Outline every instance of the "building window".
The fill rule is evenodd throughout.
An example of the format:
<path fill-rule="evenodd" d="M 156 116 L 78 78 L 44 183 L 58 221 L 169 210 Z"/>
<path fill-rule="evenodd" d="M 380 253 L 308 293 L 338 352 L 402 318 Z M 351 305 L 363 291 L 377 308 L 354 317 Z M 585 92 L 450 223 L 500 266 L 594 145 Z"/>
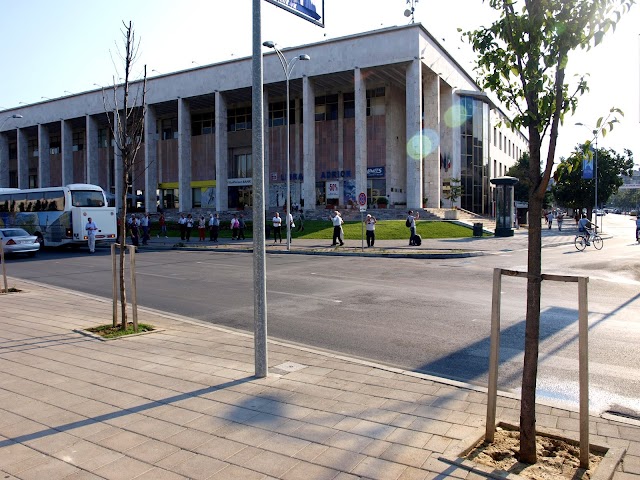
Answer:
<path fill-rule="evenodd" d="M 269 103 L 269 126 L 272 127 L 277 126 L 281 126 L 286 124 L 286 112 L 285 101 L 280 102 Z M 290 120 L 295 117 L 290 116 Z"/>
<path fill-rule="evenodd" d="M 350 93 L 345 93 L 343 96 L 344 114 L 344 118 L 355 118 L 355 106 L 354 93 L 352 92 Z"/>
<path fill-rule="evenodd" d="M 32 139 L 28 141 L 28 156 L 31 157 L 38 157 L 39 155 L 38 144 L 37 139 Z"/>
<path fill-rule="evenodd" d="M 60 154 L 61 145 L 61 141 L 60 136 L 51 136 L 50 139 L 50 153 L 51 155 L 55 155 Z"/>
<path fill-rule="evenodd" d="M 175 117 L 171 118 L 161 119 L 161 124 L 162 140 L 174 139 L 178 137 L 178 119 Z"/>
<path fill-rule="evenodd" d="M 315 98 L 315 120 L 318 121 L 333 120 L 337 120 L 338 116 L 338 94 L 331 95 L 319 96 Z"/>
<path fill-rule="evenodd" d="M 493 144 L 495 148 L 497 145 L 497 128 L 495 127 L 493 127 Z"/>
<path fill-rule="evenodd" d="M 208 112 L 206 113 L 196 114 L 192 115 L 192 136 L 197 136 L 201 135 L 212 134 L 215 132 L 214 125 L 214 112 Z"/>
<path fill-rule="evenodd" d="M 108 146 L 108 130 L 105 128 L 103 128 L 98 130 L 98 148 L 107 148 Z"/>
<path fill-rule="evenodd" d="M 368 90 L 366 92 L 366 103 L 367 101 L 366 114 L 368 116 L 374 116 L 385 115 L 385 87 L 379 87 L 379 88 Z"/>
<path fill-rule="evenodd" d="M 192 188 L 192 207 L 197 208 L 201 207 L 201 201 L 202 189 L 200 188 Z"/>
<path fill-rule="evenodd" d="M 84 146 L 84 131 L 79 131 L 81 132 L 73 132 L 72 135 L 72 150 L 75 151 L 82 151 Z"/>
<path fill-rule="evenodd" d="M 252 128 L 252 109 L 251 105 L 246 107 L 239 107 L 233 108 L 228 110 L 228 131 L 235 131 L 248 130 Z"/>
<path fill-rule="evenodd" d="M 229 166 L 229 170 L 228 174 L 229 178 L 245 178 L 252 177 L 252 156 L 249 152 L 249 154 L 240 154 L 234 155 Z"/>

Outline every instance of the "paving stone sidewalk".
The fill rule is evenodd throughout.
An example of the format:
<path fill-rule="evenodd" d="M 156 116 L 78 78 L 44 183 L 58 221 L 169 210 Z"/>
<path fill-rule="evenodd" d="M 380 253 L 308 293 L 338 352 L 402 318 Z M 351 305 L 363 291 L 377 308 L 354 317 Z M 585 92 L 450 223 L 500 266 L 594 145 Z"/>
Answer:
<path fill-rule="evenodd" d="M 476 433 L 484 424 L 487 394 L 482 389 L 275 341 L 269 343 L 269 377 L 255 379 L 252 336 L 141 308 L 138 321 L 154 324 L 161 331 L 107 342 L 78 333 L 78 329 L 111 322 L 111 304 L 101 298 L 13 279 L 9 284 L 24 291 L 0 296 L 0 470 L 6 479 L 247 479 L 379 479 L 486 478 L 442 460 L 442 454 L 456 454 L 461 440 Z M 617 480 L 640 477 L 640 427 L 592 416 L 590 442 L 624 448 L 628 451 L 613 477 Z M 578 413 L 539 404 L 538 423 L 563 435 L 577 435 Z M 503 395 L 498 400 L 498 418 L 517 423 L 520 402 Z"/>

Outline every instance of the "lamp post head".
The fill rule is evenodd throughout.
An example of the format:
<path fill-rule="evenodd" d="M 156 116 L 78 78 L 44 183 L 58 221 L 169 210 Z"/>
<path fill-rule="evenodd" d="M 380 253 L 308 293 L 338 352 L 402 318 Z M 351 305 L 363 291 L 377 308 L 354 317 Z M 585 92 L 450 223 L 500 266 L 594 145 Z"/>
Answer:
<path fill-rule="evenodd" d="M 265 41 L 261 44 L 264 46 L 268 48 L 275 48 L 275 42 L 271 41 Z"/>
<path fill-rule="evenodd" d="M 18 119 L 23 118 L 23 116 L 19 114 L 12 114 L 10 118 Z"/>
<path fill-rule="evenodd" d="M 309 55 L 305 54 L 300 54 L 302 55 L 299 55 L 298 59 L 302 61 L 310 61 L 311 59 Z"/>

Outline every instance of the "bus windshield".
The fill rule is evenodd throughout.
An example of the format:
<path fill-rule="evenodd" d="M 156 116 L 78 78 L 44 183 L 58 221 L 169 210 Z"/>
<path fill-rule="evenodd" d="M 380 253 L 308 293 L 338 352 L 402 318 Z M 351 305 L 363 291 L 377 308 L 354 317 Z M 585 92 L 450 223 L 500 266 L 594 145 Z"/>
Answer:
<path fill-rule="evenodd" d="M 73 190 L 69 193 L 71 193 L 72 206 L 77 207 L 104 207 L 105 205 L 104 194 L 100 191 L 91 191 Z"/>

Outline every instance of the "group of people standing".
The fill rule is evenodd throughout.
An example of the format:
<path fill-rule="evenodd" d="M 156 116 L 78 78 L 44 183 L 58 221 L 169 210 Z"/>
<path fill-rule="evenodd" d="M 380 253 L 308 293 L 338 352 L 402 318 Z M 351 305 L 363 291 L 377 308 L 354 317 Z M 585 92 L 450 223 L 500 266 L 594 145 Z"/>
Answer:
<path fill-rule="evenodd" d="M 130 237 L 133 245 L 138 246 L 142 240 L 142 245 L 147 245 L 150 238 L 150 232 L 151 222 L 149 213 L 145 213 L 144 215 L 140 215 L 140 218 L 133 213 L 127 220 L 127 233 Z M 166 224 L 163 217 L 163 223 L 165 223 L 165 234 L 166 232 Z"/>

